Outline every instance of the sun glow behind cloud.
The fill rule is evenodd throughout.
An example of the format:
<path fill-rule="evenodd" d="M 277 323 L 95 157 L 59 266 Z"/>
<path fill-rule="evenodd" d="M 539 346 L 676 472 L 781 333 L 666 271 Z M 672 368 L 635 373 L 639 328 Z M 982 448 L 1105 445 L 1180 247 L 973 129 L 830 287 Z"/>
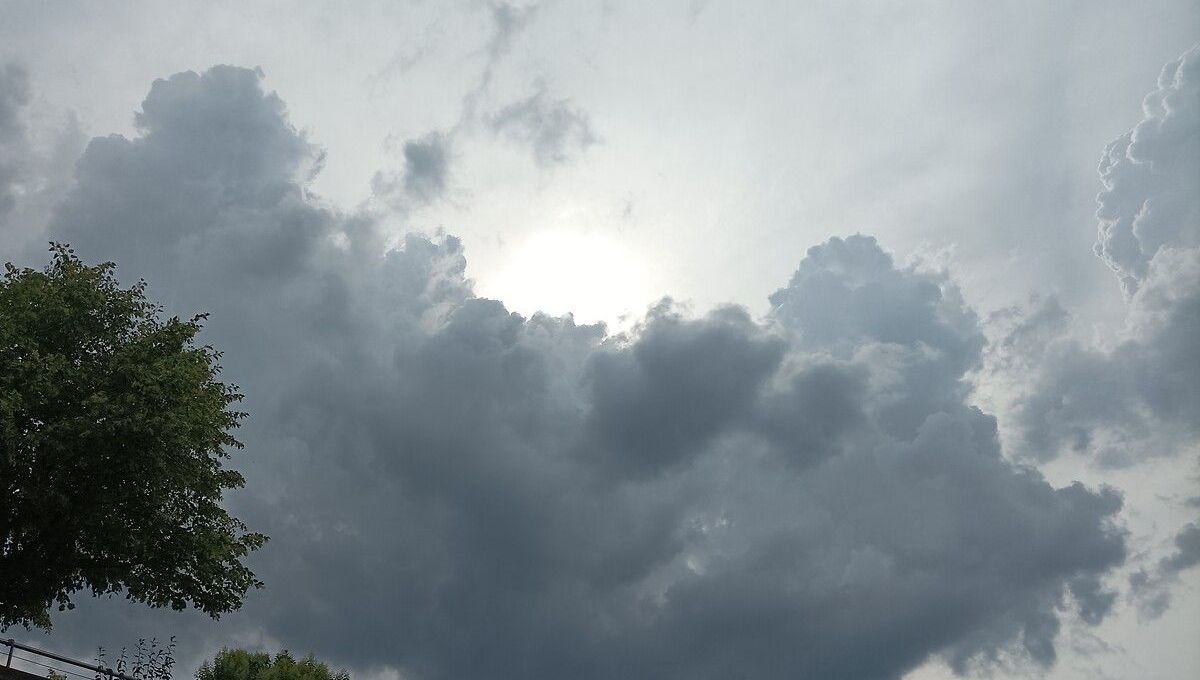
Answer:
<path fill-rule="evenodd" d="M 602 321 L 612 327 L 621 327 L 630 316 L 644 310 L 654 299 L 648 262 L 641 255 L 613 236 L 594 230 L 555 229 L 536 232 L 515 245 L 496 273 L 479 281 L 479 294 L 502 300 L 511 309 L 527 316 L 539 311 L 559 315 L 572 313 L 579 323 L 592 323 Z"/>

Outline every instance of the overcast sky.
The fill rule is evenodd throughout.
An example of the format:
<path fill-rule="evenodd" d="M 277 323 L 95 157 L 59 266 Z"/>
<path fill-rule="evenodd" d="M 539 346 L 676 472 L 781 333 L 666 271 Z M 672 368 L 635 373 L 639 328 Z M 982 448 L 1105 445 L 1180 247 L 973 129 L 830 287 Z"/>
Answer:
<path fill-rule="evenodd" d="M 39 645 L 79 654 L 177 633 L 184 675 L 222 645 L 310 651 L 365 678 L 428 680 L 490 678 L 951 678 L 1200 678 L 1200 225 L 1200 4 L 1193 0 L 1057 2 L 679 2 L 45 3 L 0 1 L 0 260 L 41 267 L 47 240 L 68 241 L 88 261 L 110 260 L 174 313 L 211 312 L 204 339 L 224 351 L 225 376 L 246 392 L 245 452 L 234 457 L 249 483 L 227 501 L 234 513 L 273 539 L 252 561 L 266 587 L 221 621 L 97 600 L 56 617 L 54 634 L 19 633 Z"/>

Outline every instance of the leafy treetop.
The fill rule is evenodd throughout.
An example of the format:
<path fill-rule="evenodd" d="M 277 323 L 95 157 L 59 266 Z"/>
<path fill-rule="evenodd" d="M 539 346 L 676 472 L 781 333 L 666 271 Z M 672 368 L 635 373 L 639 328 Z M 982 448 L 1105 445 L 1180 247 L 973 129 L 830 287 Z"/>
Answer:
<path fill-rule="evenodd" d="M 349 674 L 343 670 L 332 672 L 327 664 L 316 660 L 311 654 L 297 661 L 286 650 L 276 655 L 273 659 L 267 653 L 224 649 L 218 653 L 213 662 L 205 662 L 196 673 L 196 680 L 349 680 Z"/>
<path fill-rule="evenodd" d="M 84 590 L 96 595 L 123 592 L 128 599 L 179 610 L 191 605 L 215 617 L 239 607 L 248 590 L 263 585 L 240 560 L 267 540 L 227 513 L 220 504 L 224 490 L 243 486 L 243 476 L 223 465 L 231 448 L 242 448 L 231 432 L 246 414 L 232 408 L 242 397 L 236 387 L 218 381 L 220 352 L 195 342 L 205 316 L 162 319 L 161 308 L 146 299 L 144 282 L 122 289 L 115 277 L 113 263 L 87 266 L 66 245 L 52 244 L 52 262 L 42 271 L 6 265 L 0 280 L 0 630 L 13 624 L 50 628 L 49 608 L 72 609 L 71 595 Z"/>

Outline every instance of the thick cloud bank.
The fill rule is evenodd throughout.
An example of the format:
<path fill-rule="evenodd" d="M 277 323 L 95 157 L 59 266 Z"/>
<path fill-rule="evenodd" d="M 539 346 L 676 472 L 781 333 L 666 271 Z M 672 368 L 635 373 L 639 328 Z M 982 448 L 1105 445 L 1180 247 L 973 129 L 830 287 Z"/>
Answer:
<path fill-rule="evenodd" d="M 226 375 L 247 392 L 247 493 L 237 497 L 236 513 L 274 538 L 257 562 L 268 589 L 253 595 L 237 625 L 354 667 L 391 666 L 413 678 L 895 678 L 937 653 L 961 670 L 1007 653 L 1050 665 L 1062 616 L 1100 622 L 1115 600 L 1099 581 L 1125 558 L 1125 534 L 1112 523 L 1122 498 L 1111 490 L 1051 486 L 1035 471 L 1002 458 L 994 419 L 968 404 L 965 375 L 981 361 L 980 324 L 946 276 L 900 266 L 869 236 L 834 239 L 811 249 L 761 321 L 732 305 L 696 318 L 664 299 L 627 335 L 544 315 L 524 318 L 472 293 L 459 241 L 410 235 L 391 251 L 369 215 L 343 213 L 305 195 L 304 183 L 320 156 L 288 122 L 281 100 L 263 92 L 256 71 L 218 67 L 155 82 L 137 117 L 139 136 L 96 138 L 88 147 L 51 232 L 89 259 L 115 259 L 122 277 L 150 280 L 150 293 L 178 312 L 212 311 L 206 339 L 226 352 Z M 436 157 L 413 154 L 413 164 L 437 167 Z M 246 630 L 230 631 L 230 643 L 249 639 Z"/>
<path fill-rule="evenodd" d="M 1004 338 L 993 347 L 992 380 L 1010 380 L 1009 398 L 1020 447 L 1026 454 L 1045 459 L 1067 449 L 1088 451 L 1106 464 L 1127 464 L 1147 456 L 1169 453 L 1194 442 L 1200 433 L 1200 266 L 1200 49 L 1199 45 L 1162 69 L 1157 89 L 1145 98 L 1145 119 L 1106 148 L 1100 168 L 1104 189 L 1098 196 L 1099 239 L 1095 250 L 1117 274 L 1128 301 L 1126 327 L 1116 336 L 1098 344 L 1070 332 L 1070 316 L 1051 299 L 1030 311 L 1012 310 L 1005 319 Z"/>

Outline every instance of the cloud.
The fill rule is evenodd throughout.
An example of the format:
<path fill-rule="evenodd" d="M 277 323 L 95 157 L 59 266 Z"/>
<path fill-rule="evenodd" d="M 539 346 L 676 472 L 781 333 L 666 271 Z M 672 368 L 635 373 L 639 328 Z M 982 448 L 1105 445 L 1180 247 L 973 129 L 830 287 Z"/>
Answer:
<path fill-rule="evenodd" d="M 447 129 L 430 131 L 422 136 L 407 140 L 402 147 L 403 164 L 399 171 L 379 171 L 372 178 L 372 188 L 375 195 L 394 209 L 402 212 L 435 202 L 445 196 L 452 170 L 453 148 L 460 136 L 484 126 L 494 135 L 501 135 L 513 142 L 528 147 L 535 161 L 542 166 L 560 164 L 597 142 L 587 112 L 564 99 L 550 99 L 545 84 L 539 79 L 532 94 L 490 113 L 479 113 L 490 93 L 496 72 L 510 52 L 514 42 L 530 25 L 539 12 L 540 4 L 519 5 L 500 1 L 490 5 L 492 33 L 484 50 L 486 61 L 475 83 L 463 97 L 458 121 Z"/>
<path fill-rule="evenodd" d="M 406 141 L 403 147 L 403 170 L 399 177 L 381 172 L 375 174 L 372 181 L 372 187 L 376 195 L 384 198 L 397 207 L 428 204 L 436 201 L 445 194 L 450 172 L 452 136 L 434 130 L 419 138 Z"/>
<path fill-rule="evenodd" d="M 1149 276 L 1153 257 L 1164 248 L 1200 248 L 1200 196 L 1196 190 L 1200 183 L 1200 48 L 1199 44 L 1163 68 L 1155 91 L 1147 95 L 1143 103 L 1145 118 L 1130 131 L 1110 144 L 1101 160 L 1100 171 L 1105 187 L 1098 197 L 1099 237 L 1095 250 L 1118 275 L 1124 288 L 1131 293 Z"/>
<path fill-rule="evenodd" d="M 493 132 L 503 135 L 512 140 L 529 146 L 536 161 L 543 166 L 564 162 L 576 153 L 581 153 L 598 141 L 587 114 L 583 109 L 572 106 L 568 99 L 550 99 L 544 86 L 539 84 L 533 93 L 528 97 L 510 104 L 487 116 L 487 123 Z"/>
<path fill-rule="evenodd" d="M 78 163 L 75 188 L 60 206 L 51 229 L 55 237 L 75 244 L 98 257 L 126 261 L 163 280 L 176 259 L 222 261 L 243 280 L 284 276 L 314 251 L 327 226 L 325 217 L 304 200 L 301 179 L 309 175 L 321 157 L 286 120 L 284 103 L 274 94 L 264 95 L 259 86 L 259 72 L 219 65 L 201 74 L 187 72 L 154 82 L 135 121 L 141 135 L 131 140 L 119 135 L 93 138 Z"/>
<path fill-rule="evenodd" d="M 493 31 L 484 50 L 486 61 L 474 86 L 463 97 L 460 119 L 454 130 L 476 122 L 480 103 L 488 94 L 495 76 L 496 71 L 512 49 L 513 43 L 519 35 L 527 29 L 539 12 L 540 7 L 538 3 L 523 5 L 506 2 L 490 3 L 490 15 Z"/>
<path fill-rule="evenodd" d="M 407 142 L 404 147 L 404 153 L 406 170 L 404 182 L 406 191 L 425 200 L 438 196 L 445 190 L 449 161 L 449 151 L 445 137 L 437 133 L 431 133 L 422 138 Z"/>
<path fill-rule="evenodd" d="M 19 119 L 21 109 L 30 101 L 30 89 L 27 71 L 24 66 L 16 62 L 9 62 L 0 67 L 0 138 L 9 139 L 18 135 L 23 132 L 23 126 Z"/>
<path fill-rule="evenodd" d="M 70 184 L 75 161 L 81 151 L 85 139 L 74 116 L 70 114 L 64 116 L 37 102 L 28 69 L 20 62 L 0 63 L 0 252 L 9 258 L 26 251 L 36 242 L 37 252 L 44 252 L 43 230 L 55 205 Z"/>
<path fill-rule="evenodd" d="M 608 451 L 612 463 L 624 468 L 620 474 L 637 477 L 685 463 L 715 437 L 751 411 L 766 379 L 778 369 L 785 349 L 782 339 L 762 331 L 741 307 L 721 308 L 701 319 L 685 319 L 668 301 L 651 310 L 632 343 L 614 342 L 591 357 L 585 379 L 591 387 L 588 426 L 600 447 L 599 459 Z"/>
<path fill-rule="evenodd" d="M 493 134 L 503 136 L 515 143 L 529 147 L 535 161 L 543 167 L 565 162 L 598 141 L 587 112 L 564 98 L 551 98 L 544 80 L 538 79 L 529 95 L 489 112 L 479 113 L 480 104 L 489 93 L 496 71 L 509 53 L 516 38 L 527 29 L 539 12 L 541 6 L 535 3 L 523 7 L 508 3 L 492 4 L 493 35 L 486 48 L 487 61 L 476 85 L 464 98 L 460 120 L 454 131 L 482 122 Z"/>
<path fill-rule="evenodd" d="M 1200 345 L 1194 341 L 1200 332 L 1200 194 L 1194 188 L 1200 185 L 1200 45 L 1165 67 L 1157 89 L 1145 99 L 1145 119 L 1107 148 L 1100 168 L 1105 189 L 1098 195 L 1100 231 L 1096 252 L 1115 270 L 1126 294 L 1127 310 L 1124 329 L 1100 342 L 1080 338 L 1067 312 L 1051 299 L 1041 300 L 1031 310 L 1009 310 L 995 318 L 996 339 L 989 356 L 988 381 L 1007 385 L 998 391 L 1003 411 L 1011 414 L 1016 450 L 1037 458 L 1048 459 L 1065 450 L 1087 451 L 1103 464 L 1127 465 L 1149 456 L 1172 453 L 1200 434 Z"/>
<path fill-rule="evenodd" d="M 502 2 L 492 4 L 491 8 L 495 31 L 487 47 L 487 53 L 492 60 L 502 57 L 510 50 L 513 41 L 530 23 L 539 9 L 538 2 L 522 6 L 518 4 Z"/>
<path fill-rule="evenodd" d="M 1176 584 L 1180 573 L 1200 564 L 1200 527 L 1195 523 L 1189 523 L 1176 534 L 1173 540 L 1174 550 L 1160 559 L 1152 570 L 1140 569 L 1129 576 L 1131 599 L 1138 605 L 1141 615 L 1148 619 L 1158 618 L 1170 607 L 1170 587 Z"/>
<path fill-rule="evenodd" d="M 29 103 L 30 91 L 27 71 L 18 63 L 10 62 L 0 66 L 0 219 L 13 208 L 16 202 L 22 170 L 18 164 L 25 154 L 18 149 L 25 144 L 25 130 L 21 115 L 22 109 Z"/>
<path fill-rule="evenodd" d="M 225 375 L 247 393 L 246 453 L 237 457 L 249 487 L 231 500 L 236 514 L 274 538 L 254 566 L 269 586 L 219 626 L 186 616 L 154 615 L 159 627 L 187 626 L 183 639 L 200 648 L 266 639 L 359 669 L 392 668 L 414 678 L 638 677 L 689 678 L 899 677 L 935 654 L 962 670 L 1012 651 L 1038 665 L 1051 665 L 1062 617 L 1102 620 L 1114 600 L 1100 580 L 1125 560 L 1125 534 L 1114 522 L 1122 500 L 1114 490 L 1051 486 L 1038 472 L 1002 457 L 994 418 L 968 404 L 967 374 L 982 358 L 981 326 L 947 275 L 898 265 L 870 236 L 837 237 L 811 249 L 761 321 L 734 305 L 697 317 L 664 300 L 625 335 L 543 314 L 525 318 L 473 293 L 458 240 L 410 235 L 391 250 L 373 215 L 326 206 L 303 186 L 321 155 L 288 121 L 282 101 L 262 89 L 260 72 L 225 66 L 155 81 L 137 119 L 139 134 L 92 139 L 51 231 L 88 259 L 114 259 L 127 280 L 144 277 L 171 313 L 212 312 L 204 339 L 225 351 Z M 103 602 L 57 617 L 57 637 L 86 648 L 120 632 L 121 619 L 145 626 L 151 614 Z"/>

